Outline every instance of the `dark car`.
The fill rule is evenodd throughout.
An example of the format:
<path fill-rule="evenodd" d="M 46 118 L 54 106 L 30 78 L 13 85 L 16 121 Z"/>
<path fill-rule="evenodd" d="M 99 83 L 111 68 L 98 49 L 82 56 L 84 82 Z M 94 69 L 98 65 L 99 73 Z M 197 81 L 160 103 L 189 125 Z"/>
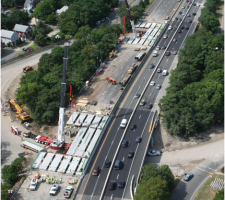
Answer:
<path fill-rule="evenodd" d="M 114 190 L 116 185 L 116 181 L 112 180 L 109 182 L 109 190 Z"/>
<path fill-rule="evenodd" d="M 125 140 L 123 140 L 122 144 L 122 148 L 123 146 L 124 148 L 129 146 L 129 141 Z"/>
<path fill-rule="evenodd" d="M 133 123 L 130 127 L 131 130 L 134 130 L 136 127 L 135 123 L 134 125 Z"/>
<path fill-rule="evenodd" d="M 96 166 L 93 171 L 92 175 L 97 176 L 99 175 L 99 172 L 100 170 L 98 166 Z"/>
<path fill-rule="evenodd" d="M 163 44 L 162 49 L 166 49 L 166 45 L 164 45 Z"/>
<path fill-rule="evenodd" d="M 184 29 L 184 26 L 181 26 L 180 29 Z"/>
<path fill-rule="evenodd" d="M 135 139 L 135 143 L 140 143 L 142 139 L 140 136 L 137 136 L 136 141 Z"/>
<path fill-rule="evenodd" d="M 196 13 L 194 12 L 191 14 L 196 15 Z"/>
<path fill-rule="evenodd" d="M 23 51 L 27 51 L 27 48 L 22 48 Z"/>
<path fill-rule="evenodd" d="M 187 17 L 191 17 L 191 15 L 189 14 L 187 14 Z"/>
<path fill-rule="evenodd" d="M 97 105 L 97 101 L 92 101 L 88 103 L 91 105 L 97 106 L 95 105 Z"/>
<path fill-rule="evenodd" d="M 131 158 L 133 158 L 134 154 L 134 152 L 133 151 L 129 151 L 128 156 L 126 157 Z"/>
<path fill-rule="evenodd" d="M 175 20 L 178 20 L 178 17 L 175 17 Z"/>
<path fill-rule="evenodd" d="M 172 29 L 176 30 L 178 28 L 176 26 Z"/>
<path fill-rule="evenodd" d="M 188 25 L 187 27 L 185 27 L 186 30 L 190 30 L 189 29 Z"/>
<path fill-rule="evenodd" d="M 192 177 L 193 178 L 194 175 L 191 173 L 185 174 L 185 177 L 183 178 L 185 181 L 189 181 Z"/>
<path fill-rule="evenodd" d="M 104 166 L 105 168 L 109 168 L 111 163 L 109 159 L 107 158 L 106 158 Z"/>
<path fill-rule="evenodd" d="M 182 21 L 182 18 L 179 18 L 179 21 Z"/>
<path fill-rule="evenodd" d="M 192 20 L 187 21 L 190 23 L 192 23 Z"/>
<path fill-rule="evenodd" d="M 170 55 L 170 51 L 167 51 L 166 54 L 166 56 L 169 56 Z"/>
<path fill-rule="evenodd" d="M 148 104 L 147 107 L 149 109 L 151 109 L 153 106 L 153 104 Z"/>
<path fill-rule="evenodd" d="M 193 3 L 193 6 L 196 6 L 196 3 Z"/>
<path fill-rule="evenodd" d="M 125 181 L 124 180 L 120 180 L 118 186 L 120 188 L 124 188 L 125 186 Z"/>
<path fill-rule="evenodd" d="M 182 11 L 180 11 L 179 14 L 182 14 Z"/>
<path fill-rule="evenodd" d="M 33 48 L 31 47 L 27 47 L 27 50 L 28 52 L 33 50 Z"/>
<path fill-rule="evenodd" d="M 177 39 L 175 38 L 174 37 L 173 42 L 177 42 Z"/>
<path fill-rule="evenodd" d="M 149 67 L 150 69 L 154 68 L 154 64 L 152 62 Z"/>
<path fill-rule="evenodd" d="M 182 33 L 182 30 L 180 29 L 179 28 L 178 33 Z"/>
<path fill-rule="evenodd" d="M 138 93 L 136 93 L 134 97 L 135 98 L 139 98 L 140 94 Z"/>
<path fill-rule="evenodd" d="M 187 5 L 187 8 L 189 8 L 189 5 Z"/>

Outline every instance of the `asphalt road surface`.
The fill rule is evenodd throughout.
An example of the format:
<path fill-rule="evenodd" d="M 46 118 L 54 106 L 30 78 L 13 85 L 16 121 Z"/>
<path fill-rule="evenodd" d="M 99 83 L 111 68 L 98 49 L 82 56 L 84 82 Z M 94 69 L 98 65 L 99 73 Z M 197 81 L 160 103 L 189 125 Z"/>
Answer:
<path fill-rule="evenodd" d="M 156 66 L 163 55 L 163 58 L 159 65 L 160 69 L 169 69 L 174 59 L 175 55 L 165 56 L 163 54 L 165 50 L 159 50 L 159 56 L 152 58 L 152 56 L 148 59 L 147 63 L 143 68 L 132 87 L 125 98 L 124 103 L 117 116 L 115 116 L 113 124 L 108 132 L 106 137 L 95 158 L 95 161 L 89 172 L 90 174 L 92 171 L 94 166 L 98 166 L 101 168 L 101 172 L 98 177 L 94 177 L 89 174 L 85 177 L 82 185 L 81 185 L 77 199 L 99 199 L 101 193 L 108 174 L 109 169 L 103 167 L 106 157 L 112 160 L 117 148 L 121 145 L 120 143 L 123 130 L 119 128 L 120 123 L 123 118 L 129 119 L 138 100 L 133 98 L 136 92 L 142 93 L 146 84 L 153 73 L 153 69 L 149 69 L 149 64 L 153 62 Z M 154 107 L 151 112 L 144 106 L 138 106 L 136 111 L 131 121 L 131 125 L 133 123 L 137 124 L 137 129 L 134 131 L 128 130 L 124 138 L 130 141 L 130 146 L 127 148 L 120 148 L 116 159 L 119 159 L 123 161 L 123 166 L 121 170 L 112 170 L 107 183 L 107 187 L 104 194 L 104 199 L 130 199 L 130 181 L 132 175 L 137 177 L 145 148 L 148 144 L 147 143 L 149 135 L 148 131 L 151 120 L 152 122 Z M 185 30 L 181 33 L 176 33 L 174 37 L 175 30 L 167 31 L 168 38 L 160 41 L 160 46 L 169 44 L 169 41 L 175 37 L 177 41 L 171 44 L 168 48 L 169 51 L 178 51 L 189 31 L 194 32 L 196 23 L 192 27 L 190 22 L 186 22 L 190 19 L 194 19 L 193 15 L 190 17 L 186 17 L 182 23 L 182 25 L 191 27 L 189 30 Z M 154 87 L 149 86 L 145 92 L 143 98 L 145 98 L 147 103 L 154 103 L 159 91 Z M 108 184 L 110 180 L 115 180 L 118 185 L 119 180 L 126 180 L 126 186 L 124 189 L 108 190 Z M 153 75 L 153 79 L 156 83 L 162 85 L 165 78 L 160 72 Z M 127 156 L 129 150 L 135 151 L 135 157 L 132 159 L 128 159 Z M 143 139 L 140 145 L 135 144 L 135 138 L 141 135 Z M 170 25 L 178 27 L 181 22 L 176 20 Z M 199 7 L 193 6 L 189 12 L 197 12 L 198 8 Z M 184 1 L 181 5 L 187 5 Z M 184 16 L 178 16 L 183 19 Z M 185 9 L 186 13 L 187 9 Z"/>
<path fill-rule="evenodd" d="M 171 197 L 171 200 L 183 199 L 188 200 L 193 200 L 197 192 L 200 188 L 201 185 L 209 178 L 210 178 L 210 174 L 213 174 L 219 169 L 223 166 L 224 162 L 224 155 L 220 155 L 222 156 L 214 157 L 214 159 L 208 160 L 206 160 L 194 168 L 194 169 L 190 172 L 194 174 L 194 176 L 191 180 L 187 181 L 181 180 L 176 189 L 173 193 Z"/>

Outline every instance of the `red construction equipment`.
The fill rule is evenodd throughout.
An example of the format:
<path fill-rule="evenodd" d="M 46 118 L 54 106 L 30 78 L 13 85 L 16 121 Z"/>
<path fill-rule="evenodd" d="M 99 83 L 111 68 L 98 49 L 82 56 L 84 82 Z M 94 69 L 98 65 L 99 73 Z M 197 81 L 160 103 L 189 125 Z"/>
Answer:
<path fill-rule="evenodd" d="M 23 72 L 25 73 L 31 70 L 32 70 L 34 69 L 30 66 L 27 66 L 23 68 Z"/>
<path fill-rule="evenodd" d="M 108 84 L 109 83 L 116 85 L 116 80 L 108 76 L 107 77 Z"/>
<path fill-rule="evenodd" d="M 11 129 L 12 133 L 15 133 L 13 134 L 18 135 L 18 131 L 17 127 L 11 126 Z"/>

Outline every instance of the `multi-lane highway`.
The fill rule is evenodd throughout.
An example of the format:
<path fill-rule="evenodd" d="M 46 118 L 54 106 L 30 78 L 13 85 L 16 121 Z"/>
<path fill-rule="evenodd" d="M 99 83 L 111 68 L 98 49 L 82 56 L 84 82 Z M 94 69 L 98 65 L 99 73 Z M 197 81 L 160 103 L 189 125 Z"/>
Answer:
<path fill-rule="evenodd" d="M 189 23 L 188 20 L 193 20 L 195 16 L 192 15 L 193 12 L 197 12 L 199 7 L 191 5 L 183 1 L 174 17 L 182 18 L 182 21 L 178 20 L 174 20 L 171 24 L 173 29 L 166 32 L 169 38 L 160 40 L 159 46 L 167 45 L 168 49 L 158 51 L 159 55 L 158 57 L 154 57 L 150 56 L 142 69 L 139 73 L 136 79 L 132 85 L 123 102 L 120 109 L 114 117 L 113 122 L 107 133 L 105 138 L 94 158 L 93 165 L 90 167 L 89 172 L 84 179 L 76 199 L 99 199 L 101 195 L 104 185 L 106 185 L 106 189 L 104 192 L 104 199 L 131 199 L 130 188 L 131 178 L 133 175 L 137 178 L 142 160 L 145 156 L 144 153 L 148 144 L 150 122 L 153 120 L 153 116 L 155 109 L 149 110 L 146 106 L 140 106 L 138 102 L 141 99 L 135 99 L 134 96 L 137 92 L 141 93 L 144 92 L 143 96 L 146 100 L 146 104 L 150 103 L 154 104 L 157 96 L 160 90 L 156 90 L 156 87 L 147 86 L 146 92 L 144 89 L 150 78 L 153 74 L 152 80 L 159 84 L 163 85 L 165 77 L 160 73 L 153 73 L 157 68 L 148 69 L 151 62 L 158 68 L 169 70 L 172 63 L 176 55 L 164 56 L 165 51 L 178 51 L 190 31 L 192 34 L 197 24 Z M 130 124 L 136 124 L 137 128 L 133 131 L 128 128 L 124 138 L 125 139 L 130 141 L 129 147 L 125 148 L 121 148 L 121 143 L 124 130 L 119 127 L 122 119 L 130 119 L 136 105 L 138 105 L 136 111 L 135 111 Z M 119 151 L 114 160 L 117 159 L 122 160 L 123 164 L 122 169 L 118 170 L 112 169 L 111 173 L 109 172 L 109 168 L 104 168 L 104 162 L 106 158 L 113 160 L 117 147 Z M 111 180 L 115 180 L 118 185 L 119 180 L 125 180 L 126 184 L 124 189 L 117 188 L 114 190 L 108 190 L 109 182 Z M 99 166 L 101 169 L 100 175 L 97 177 L 91 176 L 91 172 L 95 166 Z M 127 158 L 127 155 L 130 150 L 134 151 L 135 155 L 133 159 Z M 134 143 L 137 136 L 142 136 L 142 142 L 139 144 Z M 180 26 L 189 27 L 188 31 L 186 28 L 182 29 L 182 33 L 176 33 Z M 181 11 L 185 12 L 185 16 L 177 14 Z M 192 17 L 185 17 L 189 12 Z M 175 37 L 177 42 L 171 42 Z M 185 10 L 180 8 L 185 5 Z M 188 4 L 191 8 L 187 8 Z"/>

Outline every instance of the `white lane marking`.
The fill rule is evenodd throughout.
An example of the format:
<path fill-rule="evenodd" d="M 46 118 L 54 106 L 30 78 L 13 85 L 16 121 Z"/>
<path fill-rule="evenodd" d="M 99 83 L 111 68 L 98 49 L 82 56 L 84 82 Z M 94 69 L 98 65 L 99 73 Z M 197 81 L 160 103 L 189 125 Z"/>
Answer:
<path fill-rule="evenodd" d="M 198 167 L 194 167 L 196 168 L 203 171 L 207 172 L 207 171 Z"/>
<path fill-rule="evenodd" d="M 111 144 L 112 147 L 114 141 L 114 139 Z"/>
<path fill-rule="evenodd" d="M 122 162 L 124 161 L 125 157 L 123 157 Z"/>
<path fill-rule="evenodd" d="M 117 180 L 119 177 L 119 173 L 117 176 Z"/>
<path fill-rule="evenodd" d="M 141 114 L 139 117 L 140 120 L 141 116 Z"/>
<path fill-rule="evenodd" d="M 112 194 L 110 199 L 114 198 L 113 197 L 113 194 Z"/>
<path fill-rule="evenodd" d="M 203 167 L 207 168 L 214 171 L 218 171 L 216 170 L 215 170 L 209 167 L 199 164 L 200 165 Z"/>

